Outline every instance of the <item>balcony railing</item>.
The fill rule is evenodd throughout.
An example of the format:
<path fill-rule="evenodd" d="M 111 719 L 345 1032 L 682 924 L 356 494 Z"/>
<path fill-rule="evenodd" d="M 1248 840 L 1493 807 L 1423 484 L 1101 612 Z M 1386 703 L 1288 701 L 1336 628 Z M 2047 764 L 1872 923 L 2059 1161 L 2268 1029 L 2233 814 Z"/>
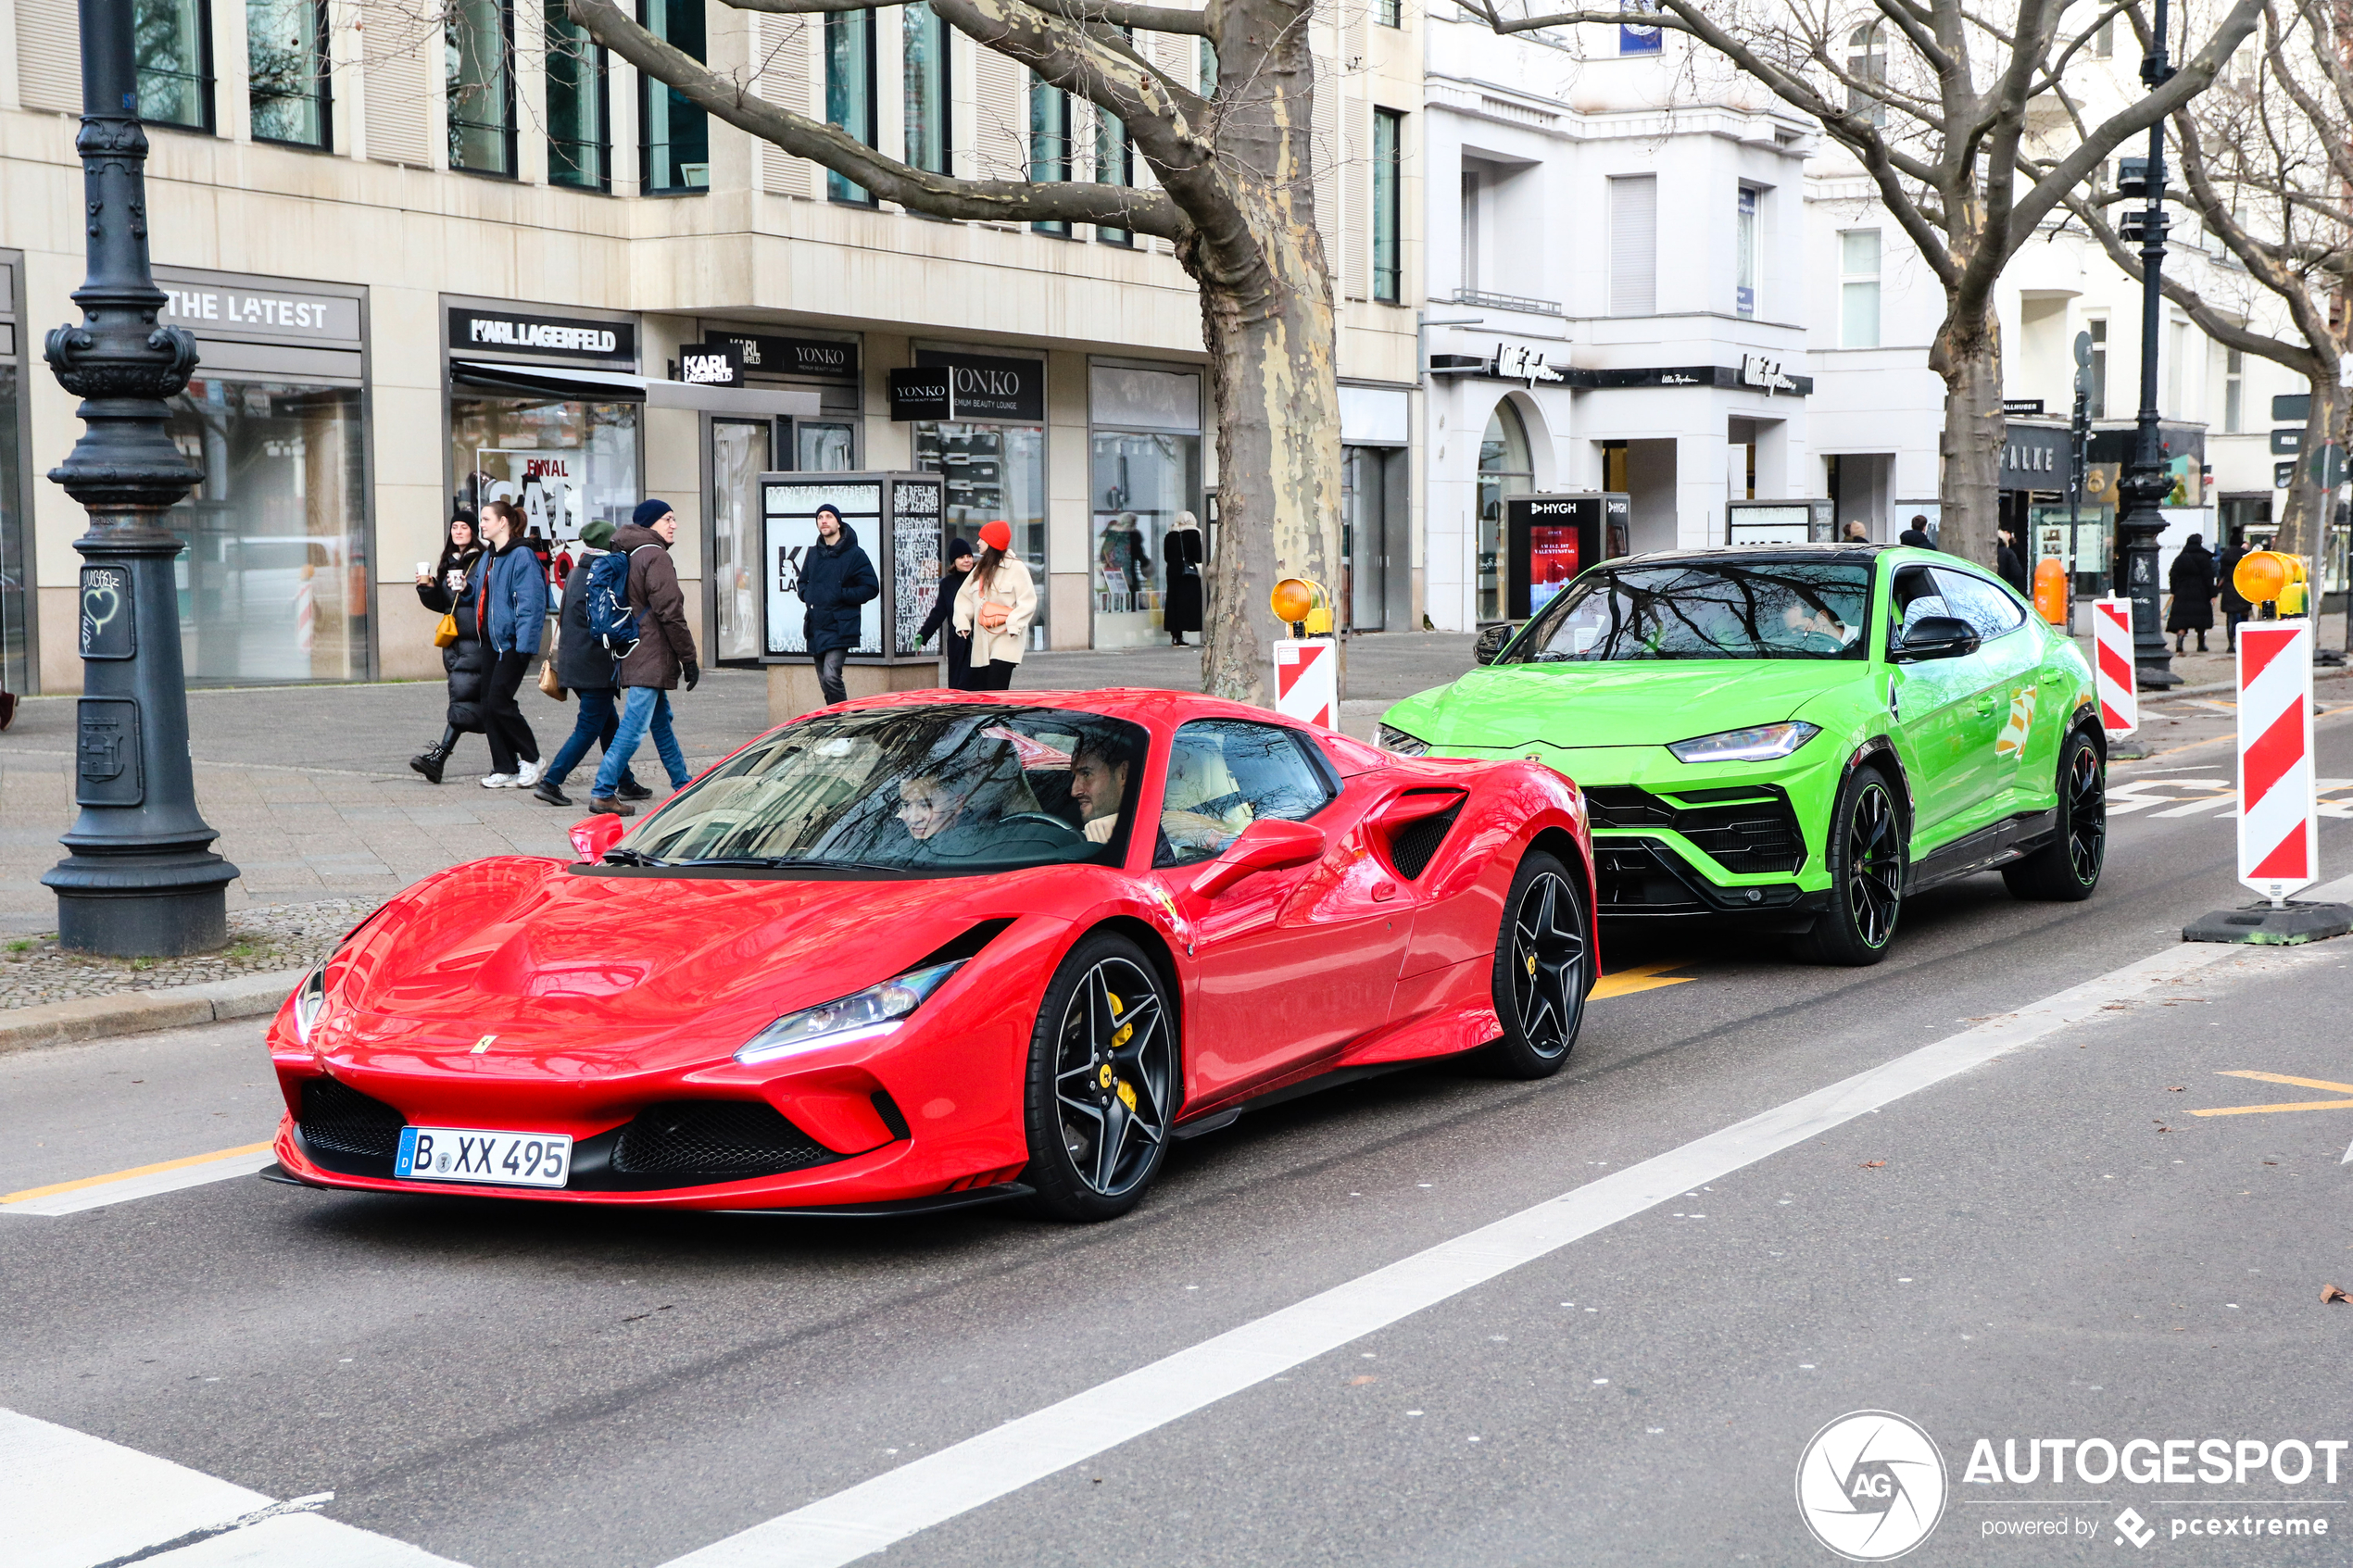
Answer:
<path fill-rule="evenodd" d="M 1560 302 L 1457 287 L 1451 296 L 1452 304 L 1558 317 L 1564 316 L 1564 307 Z"/>

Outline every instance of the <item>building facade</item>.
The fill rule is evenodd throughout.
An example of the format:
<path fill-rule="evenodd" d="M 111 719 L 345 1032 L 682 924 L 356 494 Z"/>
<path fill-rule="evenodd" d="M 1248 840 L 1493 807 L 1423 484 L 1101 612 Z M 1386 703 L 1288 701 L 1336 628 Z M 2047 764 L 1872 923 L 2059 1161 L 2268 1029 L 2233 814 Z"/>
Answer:
<path fill-rule="evenodd" d="M 756 475 L 777 469 L 922 469 L 945 473 L 951 533 L 1003 517 L 1042 585 L 1038 647 L 1121 646 L 1162 638 L 1160 536 L 1179 510 L 1213 518 L 1216 472 L 1196 292 L 1164 242 L 1104 227 L 943 222 L 910 214 L 715 119 L 592 44 L 554 4 L 468 0 L 444 9 L 381 0 L 159 0 L 142 8 L 141 110 L 149 126 L 153 257 L 172 320 L 196 333 L 202 359 L 171 427 L 203 480 L 179 513 L 183 640 L 192 682 L 267 683 L 432 677 L 440 665 L 413 583 L 456 509 L 511 498 L 559 545 L 650 494 L 673 502 L 683 522 L 676 553 L 711 661 L 757 660 L 762 580 Z M 73 445 L 79 422 L 29 345 L 74 313 L 68 295 L 82 278 L 78 45 L 73 0 L 19 0 L 0 30 L 0 655 L 11 690 L 77 690 L 72 604 L 82 510 L 40 475 Z M 652 30 L 785 107 L 824 118 L 916 166 L 972 177 L 1150 182 L 1123 129 L 910 5 L 811 19 L 758 15 L 711 0 L 646 0 Z M 1376 576 L 1392 527 L 1396 619 L 1414 616 L 1405 427 L 1419 271 L 1419 14 L 1378 7 L 1317 18 L 1325 164 L 1318 216 L 1341 280 L 1340 364 L 1370 488 L 1397 516 L 1371 532 Z M 953 419 L 892 416 L 893 370 L 945 370 L 961 389 Z M 1200 40 L 1145 34 L 1139 47 L 1172 76 L 1212 80 Z M 682 356 L 731 345 L 726 386 L 681 373 Z"/>

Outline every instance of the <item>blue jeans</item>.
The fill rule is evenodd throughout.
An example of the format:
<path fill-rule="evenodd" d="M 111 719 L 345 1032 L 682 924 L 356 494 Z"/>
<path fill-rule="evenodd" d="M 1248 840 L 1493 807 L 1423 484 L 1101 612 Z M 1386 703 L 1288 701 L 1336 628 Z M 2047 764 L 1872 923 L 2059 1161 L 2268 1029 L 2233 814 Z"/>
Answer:
<path fill-rule="evenodd" d="M 621 716 L 614 737 L 606 748 L 592 788 L 593 797 L 610 798 L 637 747 L 650 729 L 655 746 L 673 790 L 684 786 L 691 779 L 672 726 L 671 709 L 666 691 L 652 687 L 624 688 Z"/>
<path fill-rule="evenodd" d="M 618 727 L 620 691 L 613 689 L 576 689 L 578 707 L 574 729 L 560 747 L 545 771 L 545 781 L 560 788 L 593 743 L 601 742 L 609 753 L 611 749 Z M 634 782 L 626 768 L 618 783 Z"/>

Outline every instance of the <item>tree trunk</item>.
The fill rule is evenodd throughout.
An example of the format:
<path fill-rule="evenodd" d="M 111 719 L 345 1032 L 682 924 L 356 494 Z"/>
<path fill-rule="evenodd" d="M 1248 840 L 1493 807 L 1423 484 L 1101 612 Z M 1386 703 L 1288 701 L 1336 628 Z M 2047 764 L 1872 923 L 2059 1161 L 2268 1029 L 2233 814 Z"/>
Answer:
<path fill-rule="evenodd" d="M 1931 348 L 1931 366 L 1944 379 L 1946 395 L 1940 446 L 1943 462 L 1940 494 L 1941 521 L 1938 540 L 1942 551 L 1990 567 L 1996 564 L 1995 545 L 2002 449 L 2006 439 L 1999 320 L 1990 307 L 1972 322 L 1958 322 L 1949 314 Z"/>
<path fill-rule="evenodd" d="M 2324 445 L 2342 442 L 2349 396 L 2337 385 L 2334 363 L 2317 364 L 2309 380 L 2309 405 L 2302 444 L 2272 548 L 2304 558 L 2315 585 L 2323 578 L 2322 557 L 2328 538 L 2328 523 L 2334 508 L 2334 487 L 2323 488 L 2318 465 Z"/>

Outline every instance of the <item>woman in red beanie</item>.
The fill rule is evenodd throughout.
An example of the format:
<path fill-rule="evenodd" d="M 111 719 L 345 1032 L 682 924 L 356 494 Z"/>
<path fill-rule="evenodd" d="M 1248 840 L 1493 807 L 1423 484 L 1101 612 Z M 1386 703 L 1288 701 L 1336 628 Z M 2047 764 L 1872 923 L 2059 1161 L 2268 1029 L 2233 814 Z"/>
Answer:
<path fill-rule="evenodd" d="M 1027 564 L 1009 552 L 1013 536 L 1009 524 L 1001 520 L 988 521 L 978 533 L 983 553 L 954 597 L 953 628 L 971 638 L 971 690 L 1008 690 L 1014 670 L 1021 660 L 1037 611 L 1037 591 Z"/>

